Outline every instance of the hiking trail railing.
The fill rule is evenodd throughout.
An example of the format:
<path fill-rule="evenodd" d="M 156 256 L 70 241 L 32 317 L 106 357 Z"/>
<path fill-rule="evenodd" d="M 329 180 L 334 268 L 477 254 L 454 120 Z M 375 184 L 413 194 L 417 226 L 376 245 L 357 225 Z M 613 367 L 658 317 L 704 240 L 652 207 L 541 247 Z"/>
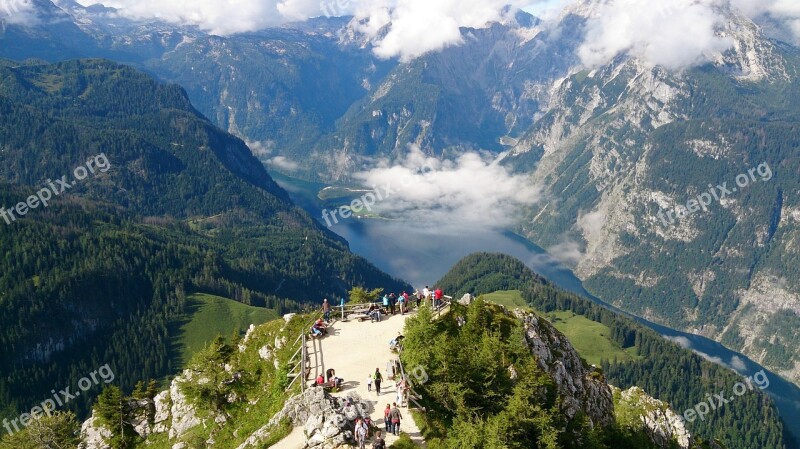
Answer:
<path fill-rule="evenodd" d="M 325 371 L 324 359 L 321 342 L 319 338 L 310 338 L 308 329 L 320 318 L 316 317 L 302 327 L 301 333 L 292 344 L 292 346 L 296 345 L 300 342 L 300 346 L 287 363 L 289 367 L 288 378 L 292 379 L 286 388 L 288 392 L 300 378 L 301 391 L 305 391 L 312 369 L 315 370 L 314 378 Z M 311 363 L 311 357 L 312 353 L 314 357 L 314 363 L 312 367 Z M 312 347 L 310 352 L 308 346 L 309 340 L 311 341 Z"/>
<path fill-rule="evenodd" d="M 434 302 L 433 306 L 434 310 L 437 314 L 437 317 L 440 317 L 442 312 L 446 309 L 450 307 L 453 301 L 453 297 L 445 295 L 439 300 L 433 300 Z"/>

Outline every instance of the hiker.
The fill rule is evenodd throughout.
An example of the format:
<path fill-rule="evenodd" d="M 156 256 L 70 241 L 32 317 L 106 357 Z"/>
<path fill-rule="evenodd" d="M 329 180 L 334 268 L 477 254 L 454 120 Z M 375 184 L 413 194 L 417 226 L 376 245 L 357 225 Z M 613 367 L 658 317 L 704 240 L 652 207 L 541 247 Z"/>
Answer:
<path fill-rule="evenodd" d="M 402 408 L 402 406 L 404 401 L 403 400 L 404 393 L 406 388 L 406 384 L 405 380 L 401 375 L 400 381 L 396 383 L 396 403 L 399 403 Z"/>
<path fill-rule="evenodd" d="M 375 384 L 376 392 L 377 395 L 380 395 L 380 386 L 383 379 L 383 377 L 380 372 L 378 367 L 376 369 L 373 378 Z"/>
<path fill-rule="evenodd" d="M 437 288 L 434 292 L 434 308 L 439 307 L 440 304 L 443 297 L 443 291 L 439 288 Z"/>
<path fill-rule="evenodd" d="M 315 324 L 311 326 L 310 330 L 312 338 L 315 338 L 320 337 L 323 335 L 323 331 L 316 326 L 316 324 Z"/>
<path fill-rule="evenodd" d="M 319 375 L 316 379 L 316 385 L 322 385 L 326 382 L 325 381 L 323 374 L 319 374 Z"/>
<path fill-rule="evenodd" d="M 396 437 L 399 435 L 400 423 L 402 416 L 398 408 L 396 403 L 394 403 L 389 415 L 390 416 L 392 431 Z"/>
<path fill-rule="evenodd" d="M 396 306 L 397 302 L 397 298 L 395 294 L 391 293 L 389 296 L 389 302 L 391 310 L 391 315 L 395 315 Z"/>
<path fill-rule="evenodd" d="M 327 298 L 323 299 L 323 304 L 322 308 L 323 312 L 323 316 L 325 323 L 330 323 L 331 321 L 331 307 L 329 302 Z"/>
<path fill-rule="evenodd" d="M 431 293 L 430 290 L 428 286 L 424 286 L 426 287 L 423 290 L 423 294 L 424 298 L 426 301 L 427 304 L 430 299 L 430 297 Z"/>
<path fill-rule="evenodd" d="M 421 302 L 423 298 L 423 296 L 422 292 L 418 289 L 414 291 L 414 296 L 416 300 L 416 308 L 419 309 L 421 305 Z"/>
<path fill-rule="evenodd" d="M 370 318 L 371 322 L 379 322 L 381 321 L 381 317 L 380 308 L 375 304 L 371 304 L 368 310 L 367 314 Z"/>
<path fill-rule="evenodd" d="M 368 390 L 368 392 L 371 392 L 372 390 L 372 385 L 373 379 L 371 375 L 368 375 L 366 382 Z"/>
<path fill-rule="evenodd" d="M 375 440 L 372 447 L 374 449 L 386 449 L 386 445 L 385 441 L 382 437 L 382 433 L 379 429 L 376 433 Z"/>
<path fill-rule="evenodd" d="M 389 313 L 389 309 L 390 301 L 388 294 L 385 294 L 382 299 L 384 311 L 384 313 L 388 314 Z"/>
<path fill-rule="evenodd" d="M 331 368 L 327 370 L 327 380 L 330 384 L 332 381 L 335 388 L 340 389 L 343 382 L 343 378 L 338 378 L 335 373 L 335 370 Z"/>
<path fill-rule="evenodd" d="M 361 417 L 357 417 L 355 424 L 355 436 L 357 444 L 360 449 L 366 449 L 367 430 L 368 430 Z"/>
<path fill-rule="evenodd" d="M 385 428 L 388 434 L 391 432 L 391 421 L 390 419 L 391 405 L 387 403 L 384 412 L 384 418 Z"/>

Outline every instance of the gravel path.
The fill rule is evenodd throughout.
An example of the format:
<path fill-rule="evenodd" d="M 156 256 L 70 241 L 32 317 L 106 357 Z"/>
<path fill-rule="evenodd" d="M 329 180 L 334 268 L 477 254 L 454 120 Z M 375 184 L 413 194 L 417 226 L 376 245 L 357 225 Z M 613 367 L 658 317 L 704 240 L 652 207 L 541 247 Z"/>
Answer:
<path fill-rule="evenodd" d="M 397 439 L 392 435 L 386 435 L 383 414 L 386 404 L 395 402 L 396 396 L 395 382 L 389 379 L 385 371 L 387 363 L 398 356 L 389 350 L 389 341 L 401 333 L 409 314 L 384 317 L 381 323 L 361 322 L 354 320 L 347 322 L 336 321 L 329 329 L 329 335 L 322 339 L 322 343 L 325 369 L 334 368 L 337 376 L 345 379 L 343 390 L 332 395 L 342 397 L 354 391 L 371 405 L 371 416 L 375 424 L 383 431 L 388 447 Z M 423 446 L 424 442 L 418 427 L 407 408 L 400 407 L 403 418 L 401 425 L 401 431 L 409 434 L 416 443 Z M 296 427 L 291 434 L 272 447 L 279 449 L 301 449 L 304 445 L 305 440 L 302 427 Z M 380 396 L 377 395 L 373 384 L 372 392 L 368 392 L 366 381 L 368 375 L 374 372 L 375 368 L 379 368 L 384 377 Z M 371 439 L 367 447 L 372 445 Z"/>

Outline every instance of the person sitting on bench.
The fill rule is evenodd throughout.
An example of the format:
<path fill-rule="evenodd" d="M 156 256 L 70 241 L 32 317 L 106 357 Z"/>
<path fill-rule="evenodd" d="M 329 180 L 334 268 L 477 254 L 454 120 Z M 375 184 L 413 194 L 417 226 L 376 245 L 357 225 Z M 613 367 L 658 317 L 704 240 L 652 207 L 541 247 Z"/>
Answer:
<path fill-rule="evenodd" d="M 327 373 L 327 381 L 330 385 L 332 383 L 334 388 L 338 388 L 337 389 L 341 388 L 341 384 L 343 383 L 343 379 L 342 378 L 338 378 L 335 373 L 335 370 L 331 368 L 327 370 L 326 375 Z"/>
<path fill-rule="evenodd" d="M 327 327 L 321 318 L 315 322 L 315 323 L 311 328 L 311 332 L 313 337 L 319 337 L 327 333 Z"/>
<path fill-rule="evenodd" d="M 369 309 L 367 313 L 369 316 L 372 322 L 380 322 L 381 320 L 381 308 L 374 304 L 372 304 Z"/>

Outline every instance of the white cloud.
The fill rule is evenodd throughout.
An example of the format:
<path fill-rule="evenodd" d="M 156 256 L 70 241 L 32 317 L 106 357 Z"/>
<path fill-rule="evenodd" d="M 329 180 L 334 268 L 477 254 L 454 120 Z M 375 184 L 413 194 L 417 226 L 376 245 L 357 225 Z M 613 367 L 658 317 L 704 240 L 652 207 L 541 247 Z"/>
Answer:
<path fill-rule="evenodd" d="M 661 335 L 666 339 L 673 342 L 686 349 L 692 349 L 692 343 L 690 339 L 686 337 L 680 336 L 675 336 Z"/>
<path fill-rule="evenodd" d="M 800 3 L 796 0 L 732 0 L 732 4 L 739 9 L 746 15 L 759 22 L 776 21 L 779 28 L 776 37 L 786 39 L 795 43 L 800 43 Z"/>
<path fill-rule="evenodd" d="M 419 148 L 412 146 L 404 159 L 395 164 L 387 160 L 382 161 L 374 168 L 356 175 L 366 186 L 375 188 L 383 198 L 376 203 L 377 212 L 389 218 L 402 216 L 405 220 L 428 225 L 435 228 L 505 228 L 517 221 L 520 206 L 532 204 L 538 200 L 540 189 L 533 185 L 527 176 L 512 174 L 492 157 L 474 153 L 467 153 L 453 161 L 443 160 L 425 155 Z"/>
<path fill-rule="evenodd" d="M 460 27 L 484 28 L 489 22 L 495 22 L 503 19 L 507 6 L 511 6 L 511 11 L 528 5 L 531 1 L 523 0 L 380 0 L 376 2 L 367 2 L 360 4 L 356 11 L 356 17 L 363 25 L 358 29 L 374 40 L 376 56 L 387 58 L 398 57 L 404 61 L 413 59 L 428 52 L 442 49 L 462 42 Z M 378 32 L 388 24 L 385 34 L 379 36 Z"/>
<path fill-rule="evenodd" d="M 33 25 L 39 22 L 40 20 L 36 14 L 35 11 L 32 0 L 0 0 L 0 18 L 10 24 Z"/>
<path fill-rule="evenodd" d="M 298 170 L 300 168 L 299 164 L 295 162 L 290 160 L 283 156 L 276 156 L 266 161 L 267 165 L 274 167 L 280 170 L 288 171 L 290 172 Z"/>
<path fill-rule="evenodd" d="M 735 370 L 739 372 L 743 372 L 746 371 L 747 367 L 743 359 L 737 356 L 733 356 L 730 362 L 730 366 Z"/>
<path fill-rule="evenodd" d="M 582 259 L 584 255 L 580 250 L 580 246 L 577 242 L 570 240 L 566 240 L 562 242 L 547 248 L 547 252 L 555 259 L 567 265 L 577 265 Z"/>
<path fill-rule="evenodd" d="M 257 30 L 287 22 L 323 15 L 333 15 L 337 16 L 355 14 L 358 19 L 358 30 L 373 40 L 376 55 L 386 58 L 398 57 L 406 61 L 431 51 L 435 51 L 462 42 L 460 27 L 483 27 L 491 22 L 501 20 L 508 5 L 515 7 L 527 6 L 531 2 L 526 0 L 272 0 L 78 0 L 85 5 L 100 3 L 120 9 L 123 15 L 139 19 L 156 18 L 176 23 L 195 25 L 213 34 L 224 35 Z M 7 1 L 27 1 L 23 0 L 2 0 Z"/>
<path fill-rule="evenodd" d="M 250 149 L 252 154 L 258 158 L 263 159 L 273 153 L 275 146 L 275 142 L 270 140 L 266 141 L 254 141 L 246 140 L 246 144 Z"/>
<path fill-rule="evenodd" d="M 243 32 L 254 31 L 287 22 L 320 15 L 320 3 L 309 0 L 78 0 L 85 5 L 100 3 L 120 9 L 121 13 L 129 17 L 142 19 L 155 18 L 175 23 L 194 25 L 212 34 L 225 35 Z"/>
<path fill-rule="evenodd" d="M 800 43 L 800 2 L 792 0 L 609 0 L 604 2 L 595 1 L 586 29 L 586 39 L 577 52 L 583 63 L 590 67 L 602 66 L 621 54 L 627 54 L 651 63 L 675 70 L 707 62 L 716 54 L 731 48 L 733 41 L 719 35 L 719 31 L 727 20 L 726 8 L 730 5 L 757 23 L 768 25 L 768 32 L 778 27 L 779 37 Z"/>
<path fill-rule="evenodd" d="M 731 43 L 715 34 L 715 28 L 722 19 L 718 6 L 727 0 L 420 0 L 78 0 L 85 5 L 101 3 L 120 9 L 124 15 L 136 18 L 156 18 L 177 23 L 195 25 L 213 34 L 224 35 L 257 30 L 284 23 L 322 15 L 356 15 L 358 29 L 373 41 L 376 55 L 386 58 L 398 57 L 405 62 L 431 51 L 436 51 L 463 42 L 459 27 L 484 27 L 490 22 L 503 20 L 508 6 L 527 9 L 550 18 L 566 4 L 594 3 L 594 13 L 588 23 L 586 43 L 578 50 L 583 62 L 590 66 L 602 65 L 620 53 L 627 53 L 670 68 L 679 68 L 705 61 L 711 53 L 728 48 Z M 796 0 L 729 0 L 751 18 L 776 23 L 800 43 L 800 3 Z M 9 10 L 16 14 L 4 14 L 17 22 L 28 21 L 32 17 L 23 11 L 33 0 L 0 0 L 0 14 Z"/>
<path fill-rule="evenodd" d="M 577 224 L 583 234 L 585 240 L 590 241 L 594 241 L 596 236 L 601 232 L 607 220 L 605 212 L 601 210 L 597 210 L 589 213 L 579 213 L 577 220 Z"/>
<path fill-rule="evenodd" d="M 656 7 L 651 1 L 637 0 L 611 0 L 599 6 L 587 23 L 585 43 L 577 51 L 584 65 L 595 67 L 604 65 L 618 55 L 626 54 L 672 69 L 679 69 L 707 61 L 714 54 L 730 48 L 732 41 L 717 35 L 716 30 L 721 24 L 722 18 L 714 8 L 716 0 L 660 0 Z"/>

